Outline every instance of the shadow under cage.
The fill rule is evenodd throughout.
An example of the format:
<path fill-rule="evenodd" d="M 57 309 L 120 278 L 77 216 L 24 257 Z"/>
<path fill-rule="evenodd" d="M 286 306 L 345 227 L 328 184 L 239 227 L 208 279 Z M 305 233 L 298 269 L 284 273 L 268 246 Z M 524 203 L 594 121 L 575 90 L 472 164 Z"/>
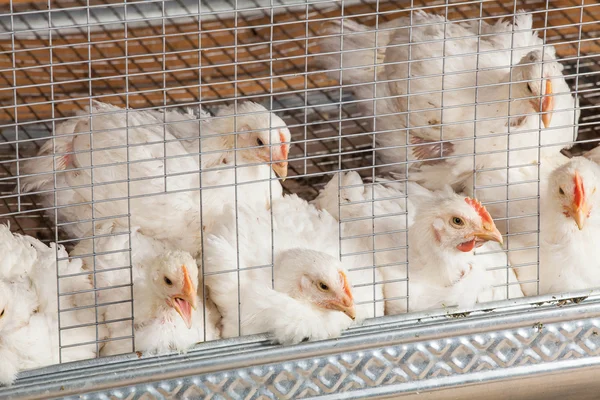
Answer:
<path fill-rule="evenodd" d="M 31 318 L 49 318 L 47 343 L 55 349 L 44 363 L 21 362 L 17 381 L 0 389 L 7 398 L 43 398 L 73 396 L 124 398 L 270 398 L 411 396 L 430 389 L 432 398 L 480 393 L 484 381 L 492 398 L 539 398 L 568 393 L 597 393 L 590 372 L 597 362 L 599 311 L 593 278 L 588 289 L 543 290 L 544 257 L 563 247 L 543 247 L 542 218 L 546 182 L 553 182 L 544 171 L 545 153 L 552 149 L 565 160 L 548 162 L 548 172 L 585 154 L 592 159 L 598 136 L 599 5 L 592 1 L 370 1 L 38 1 L 4 0 L 0 6 L 0 222 L 7 225 L 0 283 L 12 288 L 0 301 L 9 318 L 23 278 L 40 298 L 28 306 Z M 465 258 L 465 267 L 450 272 L 431 261 L 420 264 L 444 240 L 423 209 L 438 209 L 457 203 L 495 229 L 454 247 L 475 258 Z M 136 287 L 147 296 L 165 289 L 181 335 L 148 334 L 137 313 L 153 320 L 143 301 L 136 300 Z M 517 54 L 553 47 L 561 69 L 537 76 L 519 75 Z M 294 259 L 318 266 L 312 285 L 288 288 L 287 275 L 304 267 Z M 432 238 L 417 254 L 414 221 L 432 223 Z M 518 79 L 538 86 L 528 96 L 529 111 L 519 111 Z M 544 143 L 544 132 L 571 130 L 574 140 Z M 470 225 L 469 214 L 441 214 L 454 229 Z M 543 42 L 520 49 L 513 38 L 533 31 Z M 156 261 L 178 264 L 151 286 Z M 0 315 L 0 354 L 18 329 L 4 326 Z M 146 353 L 147 337 L 171 347 L 167 354 Z M 454 194 L 427 193 L 436 179 L 453 185 Z M 595 184 L 583 177 L 578 199 L 595 194 Z M 488 294 L 470 293 L 478 282 L 493 274 Z M 316 314 L 303 314 L 301 303 L 329 304 Z M 493 43 L 505 56 L 496 62 L 484 43 Z M 533 136 L 533 145 L 514 149 L 523 133 Z M 580 232 L 593 230 L 593 203 L 585 211 L 589 220 Z M 545 49 L 541 60 L 530 59 L 532 67 L 551 64 Z M 559 97 L 569 92 L 578 102 L 566 107 Z M 532 17 L 530 27 L 516 23 L 524 11 Z M 527 167 L 535 172 L 519 182 L 514 175 Z M 187 256 L 162 257 L 166 250 L 186 250 Z M 486 149 L 484 134 L 501 144 L 497 149 Z M 10 232 L 30 236 L 42 242 L 18 241 Z M 508 74 L 508 81 L 489 80 L 498 70 Z M 455 28 L 471 30 L 471 37 L 452 36 Z M 494 119 L 501 120 L 499 132 L 485 131 Z M 526 204 L 527 212 L 516 215 L 512 205 Z M 473 75 L 473 81 L 461 88 L 455 81 Z M 485 31 L 506 21 L 503 33 Z M 222 141 L 232 148 L 216 151 L 211 146 Z M 328 255 L 295 252 L 303 246 Z M 505 175 L 499 180 L 485 180 L 498 170 Z M 455 182 L 450 170 L 465 168 Z M 266 317 L 274 304 L 282 314 Z M 496 117 L 485 119 L 492 107 L 498 107 Z M 476 42 L 476 52 L 460 51 Z M 435 286 L 449 274 L 450 284 Z M 299 295 L 313 289 L 313 298 Z M 464 108 L 463 120 L 453 119 Z M 181 284 L 181 292 L 167 290 Z"/>

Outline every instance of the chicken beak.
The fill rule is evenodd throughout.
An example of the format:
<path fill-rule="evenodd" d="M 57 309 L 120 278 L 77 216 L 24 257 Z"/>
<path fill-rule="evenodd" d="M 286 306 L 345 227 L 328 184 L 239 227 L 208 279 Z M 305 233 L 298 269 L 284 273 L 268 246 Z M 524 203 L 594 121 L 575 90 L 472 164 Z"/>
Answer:
<path fill-rule="evenodd" d="M 503 245 L 503 239 L 502 235 L 496 227 L 494 223 L 490 225 L 486 224 L 483 230 L 479 232 L 474 233 L 475 238 L 481 241 L 493 241 Z"/>
<path fill-rule="evenodd" d="M 573 219 L 576 223 L 579 230 L 582 230 L 589 215 L 590 209 L 587 203 L 584 201 L 578 206 L 577 204 L 573 204 L 570 214 Z"/>
<path fill-rule="evenodd" d="M 553 92 L 552 87 L 552 81 L 549 79 L 545 79 L 545 93 L 542 97 L 541 109 L 539 99 L 532 99 L 531 103 L 536 113 L 542 113 L 542 121 L 545 128 L 549 128 L 552 118 L 552 114 L 554 107 L 554 98 L 552 95 Z"/>
<path fill-rule="evenodd" d="M 356 310 L 354 306 L 342 310 L 347 316 L 353 320 L 357 319 L 356 318 Z"/>
<path fill-rule="evenodd" d="M 352 292 L 352 288 L 344 271 L 340 270 L 338 273 L 343 286 L 343 291 L 342 295 L 338 297 L 338 299 L 331 301 L 327 303 L 326 308 L 342 312 L 354 321 L 356 317 L 356 309 L 354 304 L 354 300 Z"/>
<path fill-rule="evenodd" d="M 195 289 L 189 275 L 186 267 L 182 266 L 184 277 L 184 286 L 181 294 L 172 296 L 171 301 L 174 308 L 184 321 L 188 329 L 190 329 L 192 325 L 192 309 L 196 309 L 197 305 L 197 298 Z"/>
<path fill-rule="evenodd" d="M 585 221 L 587 217 L 586 213 L 583 208 L 575 208 L 571 214 L 572 217 L 575 221 L 577 225 L 579 230 L 582 230 L 585 224 Z"/>
<path fill-rule="evenodd" d="M 543 97 L 541 110 L 542 114 L 542 121 L 545 128 L 549 128 L 552 118 L 552 114 L 554 107 L 554 98 L 552 88 L 552 83 L 551 79 L 546 79 L 545 83 L 546 85 L 546 89 L 544 97 Z"/>
<path fill-rule="evenodd" d="M 286 178 L 288 173 L 288 163 L 289 162 L 285 161 L 284 162 L 274 163 L 272 164 L 272 168 L 276 175 L 283 179 L 281 181 L 285 181 Z"/>
<path fill-rule="evenodd" d="M 575 172 L 574 181 L 575 185 L 573 202 L 571 208 L 570 215 L 575 221 L 579 229 L 582 230 L 585 224 L 585 221 L 589 215 L 591 209 L 586 201 L 585 194 L 584 186 L 581 177 L 578 172 Z"/>
<path fill-rule="evenodd" d="M 353 320 L 357 319 L 356 318 L 356 310 L 353 299 L 348 296 L 344 296 L 341 300 L 337 301 L 333 301 L 327 304 L 327 308 L 333 310 L 340 311 L 347 315 L 347 316 Z"/>

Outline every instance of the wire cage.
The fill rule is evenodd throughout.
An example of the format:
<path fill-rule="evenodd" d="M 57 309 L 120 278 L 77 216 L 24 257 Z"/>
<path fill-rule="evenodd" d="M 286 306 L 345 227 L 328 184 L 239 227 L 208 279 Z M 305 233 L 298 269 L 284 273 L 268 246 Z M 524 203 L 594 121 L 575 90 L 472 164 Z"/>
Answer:
<path fill-rule="evenodd" d="M 595 149 L 600 134 L 599 91 L 600 51 L 600 4 L 590 0 L 488 1 L 238 0 L 234 1 L 0 0 L 0 223 L 8 223 L 11 231 L 65 247 L 65 253 L 52 247 L 52 258 L 59 264 L 76 259 L 92 267 L 92 288 L 69 291 L 68 280 L 91 273 L 57 273 L 58 358 L 45 368 L 21 371 L 14 385 L 0 388 L 0 398 L 56 398 L 85 393 L 86 398 L 298 398 L 323 396 L 360 398 L 415 395 L 429 389 L 438 398 L 459 398 L 479 392 L 484 381 L 489 398 L 530 398 L 566 395 L 583 383 L 593 396 L 597 392 L 591 368 L 598 364 L 600 311 L 594 288 L 549 294 L 540 292 L 540 199 L 543 195 L 543 152 L 550 148 L 571 158 Z M 272 204 L 275 186 L 281 184 L 284 192 L 311 201 L 334 182 L 340 259 L 361 258 L 366 264 L 355 270 L 383 268 L 380 254 L 393 254 L 389 268 L 403 269 L 403 275 L 392 280 L 373 276 L 355 286 L 370 293 L 363 302 L 373 308 L 366 322 L 345 332 L 340 339 L 305 343 L 295 346 L 274 346 L 265 335 L 244 336 L 200 343 L 187 353 L 153 356 L 135 352 L 133 289 L 136 228 L 132 222 L 132 202 L 178 194 L 180 178 L 195 176 L 192 193 L 211 193 L 198 162 L 198 156 L 206 157 L 201 144 L 184 156 L 171 149 L 190 138 L 167 139 L 167 133 L 193 121 L 197 138 L 209 121 L 233 117 L 236 131 L 253 130 L 238 125 L 246 101 L 262 104 L 271 125 L 277 116 L 290 131 L 287 180 L 269 174 L 267 196 Z M 490 301 L 464 307 L 444 303 L 441 307 L 411 308 L 409 299 L 427 295 L 412 288 L 409 229 L 412 167 L 429 164 L 418 156 L 426 146 L 436 146 L 430 166 L 453 160 L 471 160 L 472 196 L 484 195 L 486 189 L 502 188 L 504 197 L 482 201 L 490 210 L 500 203 L 506 208 L 491 213 L 504 234 L 505 248 L 497 250 L 511 261 L 487 266 L 499 274 Z M 502 69 L 512 77 L 520 57 L 530 49 L 554 49 L 562 70 L 552 74 L 566 82 L 562 94 L 569 93 L 578 101 L 562 110 L 570 115 L 558 128 L 572 132 L 574 140 L 545 143 L 542 119 L 533 131 L 532 159 L 512 161 L 512 128 L 529 115 L 501 115 L 508 128 L 499 136 L 510 144 L 497 151 L 507 162 L 490 167 L 478 164 L 478 157 L 488 154 L 485 144 L 475 144 L 463 154 L 452 154 L 464 142 L 448 134 L 457 123 L 447 119 L 451 111 L 462 106 L 445 102 L 458 92 L 451 78 L 475 72 L 474 94 L 462 105 L 476 110 L 498 103 L 517 104 L 511 88 L 503 101 L 478 98 L 479 90 L 495 86 L 485 75 Z M 60 195 L 70 189 L 62 184 L 59 156 L 79 154 L 72 148 L 59 150 L 56 138 L 61 126 L 83 120 L 89 121 L 76 135 L 89 137 L 88 153 L 94 153 L 94 137 L 125 132 L 121 143 L 104 151 L 126 151 L 122 163 L 99 165 L 90 158 L 91 181 L 77 189 L 90 190 L 90 198 L 68 207 L 92 207 L 90 216 L 69 221 Z M 490 54 L 479 50 L 481 41 L 511 38 L 534 29 L 544 46 L 505 49 L 510 65 L 479 62 Z M 444 36 L 451 25 L 472 26 L 478 52 L 460 55 L 461 40 L 433 38 L 409 47 L 415 31 L 443 25 Z M 66 352 L 85 346 L 98 355 L 102 347 L 115 340 L 125 344 L 115 355 L 70 363 Z M 433 49 L 429 61 L 443 61 L 440 75 L 432 70 L 429 82 L 411 68 L 427 47 L 443 51 L 439 57 Z M 153 160 L 129 159 L 136 149 L 145 148 L 162 162 L 156 176 L 134 175 L 134 167 Z M 121 311 L 112 324 L 127 324 L 121 336 L 102 339 L 100 314 L 112 307 Z M 368 194 L 361 202 L 345 199 L 344 189 L 356 188 L 335 173 L 357 171 Z M 42 174 L 26 166 L 51 159 L 46 189 L 24 190 L 27 180 Z M 121 167 L 128 173 L 118 181 L 93 181 L 102 168 Z M 213 183 L 216 190 L 233 188 L 224 196 L 242 201 L 245 182 Z M 137 129 L 154 129 L 160 140 L 136 142 L 130 122 L 138 118 Z M 525 182 L 513 182 L 511 172 L 525 163 L 538 172 Z M 70 343 L 64 333 L 93 327 L 93 339 Z M 530 215 L 510 216 L 512 203 L 535 202 Z M 498 170 L 507 173 L 503 182 L 481 183 L 476 176 Z M 483 26 L 503 20 L 510 24 L 502 36 L 484 32 Z M 167 163 L 194 159 L 198 168 L 174 173 Z M 452 60 L 476 56 L 476 71 L 456 69 Z M 411 142 L 410 135 L 433 128 L 440 136 L 423 142 Z M 69 326 L 69 314 L 80 309 L 91 310 L 90 319 Z M 387 284 L 401 287 L 399 296 L 389 300 L 375 293 Z M 398 31 L 400 19 L 408 42 L 391 44 L 384 35 Z M 396 247 L 379 247 L 375 241 L 388 234 L 404 238 Z M 408 138 L 383 145 L 379 138 L 397 129 Z M 344 237 L 344 227 L 365 222 L 371 227 L 360 233 Z M 529 268 L 535 276 L 526 281 L 511 280 L 509 273 Z M 389 50 L 408 48 L 408 60 L 383 58 Z M 367 203 L 368 215 L 348 216 L 343 209 Z M 114 116 L 126 124 L 100 128 L 93 121 Z M 123 183 L 125 195 L 102 197 L 100 191 Z M 470 115 L 463 122 L 478 135 L 485 123 Z M 403 303 L 401 315 L 385 315 L 383 304 Z M 123 236 L 121 247 L 98 248 L 100 241 Z M 375 195 L 379 184 L 402 188 L 393 195 Z M 377 203 L 398 203 L 400 209 L 376 214 Z M 388 151 L 418 154 L 394 161 L 381 155 Z M 525 231 L 510 231 L 525 216 L 535 222 Z M 85 306 L 66 305 L 68 298 L 91 295 Z M 533 18 L 529 29 L 514 22 L 523 11 Z M 509 258 L 523 249 L 532 256 L 521 265 Z M 114 221 L 124 229 L 103 232 L 95 225 Z M 533 188 L 525 198 L 510 191 L 521 183 Z M 414 19 L 423 12 L 443 19 L 424 24 Z M 528 248 L 510 246 L 525 234 L 532 238 Z M 407 76 L 386 75 L 385 69 L 408 67 Z M 432 108 L 424 111 L 413 105 L 429 95 Z M 366 237 L 373 241 L 366 248 L 352 249 L 352 243 Z M 267 247 L 273 254 L 266 267 L 272 269 L 276 243 L 272 236 Z M 386 93 L 385 85 L 407 86 L 402 93 Z M 102 287 L 95 277 L 115 273 L 109 284 Z M 539 108 L 548 87 L 530 99 Z M 170 112 L 185 112 L 184 120 L 167 120 Z M 267 142 L 269 164 L 275 164 L 274 146 Z M 146 191 L 155 181 L 165 182 L 160 192 Z M 119 214 L 97 211 L 121 203 Z M 212 230 L 203 223 L 198 233 L 201 241 Z M 512 295 L 527 283 L 530 297 Z M 354 40 L 367 37 L 366 46 L 352 49 Z M 441 115 L 419 126 L 420 115 Z M 386 220 L 396 229 L 386 232 L 377 226 Z M 360 83 L 344 80 L 356 73 L 364 77 Z M 371 61 L 359 65 L 359 56 L 369 53 Z M 89 242 L 86 253 L 78 251 L 78 243 Z M 200 277 L 207 281 L 212 275 L 200 267 Z M 165 213 L 164 209 L 146 209 L 143 213 Z M 99 111 L 97 102 L 115 107 Z M 201 290 L 201 298 L 210 298 L 210 290 Z M 204 206 L 201 194 L 197 205 L 199 213 Z M 224 107 L 232 107 L 228 115 L 219 114 Z M 530 64 L 550 64 L 545 58 Z"/>

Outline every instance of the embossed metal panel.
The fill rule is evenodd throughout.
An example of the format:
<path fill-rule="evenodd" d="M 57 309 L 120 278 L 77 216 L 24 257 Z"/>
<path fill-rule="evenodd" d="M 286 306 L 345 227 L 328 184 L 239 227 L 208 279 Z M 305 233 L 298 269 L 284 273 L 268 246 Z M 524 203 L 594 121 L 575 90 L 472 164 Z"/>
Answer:
<path fill-rule="evenodd" d="M 442 316 L 406 321 L 387 319 L 371 321 L 367 326 L 352 330 L 341 339 L 288 347 L 269 345 L 263 336 L 225 343 L 217 348 L 203 345 L 185 355 L 176 355 L 154 358 L 121 357 L 64 365 L 62 369 L 52 368 L 26 373 L 13 388 L 0 390 L 0 395 L 7 398 L 47 398 L 63 395 L 71 399 L 152 399 L 175 398 L 255 399 L 334 398 L 357 398 L 407 395 L 412 393 L 445 390 L 485 382 L 512 380 L 561 372 L 573 374 L 600 363 L 600 301 L 589 299 L 582 303 L 554 302 L 534 310 L 512 307 L 493 312 L 477 312 L 467 317 Z M 484 385 L 477 390 L 486 391 Z"/>

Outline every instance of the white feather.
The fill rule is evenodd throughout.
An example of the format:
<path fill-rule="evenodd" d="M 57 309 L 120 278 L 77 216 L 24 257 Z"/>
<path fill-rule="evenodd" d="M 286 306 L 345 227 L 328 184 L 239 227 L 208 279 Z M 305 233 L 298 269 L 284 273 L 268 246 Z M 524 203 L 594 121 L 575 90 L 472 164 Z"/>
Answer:
<path fill-rule="evenodd" d="M 440 16 L 418 11 L 407 17 L 381 24 L 376 36 L 374 29 L 346 20 L 342 23 L 336 21 L 326 24 L 320 33 L 328 36 L 320 39 L 320 45 L 327 54 L 317 59 L 325 68 L 335 69 L 328 74 L 335 79 L 339 79 L 340 50 L 343 50 L 343 84 L 351 84 L 356 97 L 365 101 L 358 103 L 364 116 L 375 116 L 377 132 L 378 156 L 383 164 L 398 163 L 385 168 L 404 173 L 406 160 L 440 158 L 440 146 L 427 142 L 443 140 L 448 141 L 444 155 L 472 155 L 476 147 L 478 154 L 475 164 L 481 168 L 505 165 L 507 160 L 504 150 L 511 149 L 509 163 L 514 166 L 537 160 L 537 147 L 540 140 L 543 145 L 542 156 L 555 153 L 562 147 L 571 145 L 576 131 L 571 127 L 578 118 L 577 105 L 562 75 L 562 66 L 556 62 L 554 47 L 545 45 L 533 30 L 531 14 L 517 13 L 512 24 L 503 20 L 491 25 L 486 22 L 453 23 Z M 536 96 L 528 90 L 526 79 L 542 95 L 540 64 L 516 66 L 521 62 L 532 63 L 525 55 L 540 57 L 543 51 L 544 71 L 552 78 L 555 105 L 550 129 L 546 129 L 540 139 L 538 118 L 531 116 L 523 119 L 519 116 L 534 113 L 529 100 Z M 472 171 L 472 156 L 466 164 L 447 161 L 449 165 L 430 171 L 427 166 L 418 177 L 428 188 L 438 188 L 454 179 L 466 180 Z M 377 66 L 377 81 L 384 82 L 372 85 L 355 85 L 359 83 L 373 82 L 373 65 Z M 511 134 L 510 146 L 506 139 L 509 130 Z M 408 153 L 406 143 L 414 145 Z M 412 128 L 407 138 L 407 127 Z M 474 108 L 475 98 L 479 105 Z"/>
<path fill-rule="evenodd" d="M 22 191 L 40 193 L 42 206 L 51 208 L 48 213 L 54 215 L 55 206 L 60 223 L 71 222 L 63 227 L 71 237 L 79 237 L 92 229 L 92 217 L 114 218 L 125 226 L 128 213 L 133 224 L 141 227 L 144 233 L 160 238 L 193 237 L 199 232 L 199 189 L 204 179 L 211 180 L 207 168 L 245 165 L 255 170 L 255 165 L 287 160 L 290 137 L 289 131 L 282 120 L 258 104 L 248 102 L 239 105 L 236 111 L 245 115 L 233 115 L 234 106 L 224 108 L 213 118 L 199 123 L 190 113 L 125 110 L 96 101 L 90 110 L 57 126 L 54 138 L 44 144 L 36 158 L 19 162 Z M 215 173 L 226 178 L 220 185 L 234 184 L 236 174 L 232 171 L 225 173 Z M 180 247 L 194 253 L 200 248 L 193 248 L 194 243 L 176 243 Z M 152 213 L 148 210 L 172 210 L 167 215 Z M 186 225 L 192 220 L 196 221 L 191 234 Z M 198 163 L 198 153 L 201 149 L 203 155 L 202 162 Z M 202 144 L 192 137 L 201 138 Z M 253 173 L 241 172 L 249 177 Z M 55 201 L 55 183 L 57 188 Z"/>
<path fill-rule="evenodd" d="M 204 250 L 205 271 L 211 273 L 205 280 L 211 291 L 211 296 L 223 317 L 223 336 L 228 337 L 269 331 L 282 343 L 295 343 L 305 338 L 318 339 L 337 336 L 353 322 L 341 311 L 326 310 L 296 296 L 300 278 L 294 274 L 308 273 L 322 274 L 323 278 L 337 283 L 338 271 L 344 271 L 353 285 L 362 283 L 372 285 L 375 278 L 372 272 L 359 269 L 353 270 L 355 264 L 344 259 L 339 263 L 338 224 L 329 214 L 320 211 L 294 195 L 273 200 L 271 210 L 241 206 L 236 211 L 231 207 L 225 208 L 219 224 L 215 224 L 207 233 Z M 373 303 L 373 286 L 360 289 L 355 287 L 353 294 L 356 303 L 366 302 Z M 380 305 L 374 311 L 371 303 L 357 308 L 357 320 L 383 314 Z M 238 328 L 238 270 L 241 299 L 241 322 Z M 380 288 L 374 298 L 381 299 Z M 272 254 L 275 258 L 273 272 L 270 267 L 273 262 Z"/>
<path fill-rule="evenodd" d="M 11 233 L 6 225 L 0 225 L 1 246 L 4 254 L 9 255 L 3 259 L 0 271 L 0 313 L 5 312 L 0 318 L 0 357 L 3 361 L 0 365 L 0 383 L 9 384 L 14 380 L 16 371 L 40 367 L 56 363 L 95 358 L 97 354 L 95 345 L 96 331 L 92 323 L 93 310 L 76 308 L 77 299 L 90 296 L 92 286 L 82 268 L 81 260 L 69 259 L 64 247 L 52 243 L 49 247 L 32 237 Z M 59 315 L 59 292 L 60 294 L 60 320 Z"/>
<path fill-rule="evenodd" d="M 600 166 L 582 157 L 577 157 L 552 171 L 542 185 L 540 207 L 539 252 L 537 247 L 538 240 L 536 231 L 522 239 L 517 236 L 517 243 L 523 250 L 510 253 L 511 261 L 518 262 L 517 274 L 526 295 L 535 295 L 538 291 L 538 276 L 539 278 L 539 293 L 543 294 L 584 290 L 600 286 L 600 279 L 596 271 L 599 267 L 600 257 L 595 256 L 598 251 L 597 239 L 600 234 L 600 216 L 597 209 L 600 200 L 596 189 L 600 182 Z M 574 200 L 574 181 L 575 171 L 579 174 L 583 184 L 585 201 L 590 207 L 589 216 L 585 217 L 584 224 L 581 231 L 568 211 Z M 538 273 L 538 253 L 539 255 L 539 276 Z M 563 194 L 558 191 L 562 188 Z"/>
<path fill-rule="evenodd" d="M 383 278 L 386 303 L 386 314 L 395 314 L 411 311 L 418 311 L 454 305 L 461 307 L 472 306 L 475 302 L 504 299 L 503 293 L 493 287 L 512 283 L 509 287 L 510 298 L 522 296 L 513 271 L 499 246 L 489 243 L 479 248 L 477 256 L 473 251 L 464 253 L 452 247 L 447 249 L 437 244 L 434 229 L 441 230 L 446 223 L 440 216 L 449 217 L 454 213 L 468 216 L 474 220 L 478 218 L 477 213 L 465 203 L 464 197 L 455 194 L 448 188 L 435 192 L 431 192 L 413 183 L 391 183 L 380 179 L 378 184 L 363 184 L 357 172 L 348 172 L 339 176 L 335 175 L 315 201 L 318 207 L 337 213 L 338 209 L 342 210 L 341 219 L 344 235 L 365 238 L 354 240 L 354 252 L 372 250 L 375 244 L 375 263 Z M 339 179 L 342 183 L 338 202 Z"/>
<path fill-rule="evenodd" d="M 181 252 L 169 252 L 170 246 L 164 242 L 142 234 L 138 228 L 133 228 L 131 232 L 111 222 L 96 223 L 95 233 L 98 238 L 80 242 L 70 254 L 88 257 L 83 258 L 85 270 L 94 271 L 97 291 L 98 313 L 104 339 L 109 339 L 102 350 L 102 355 L 124 354 L 133 350 L 131 344 L 132 320 L 131 289 L 129 285 L 133 282 L 133 324 L 135 335 L 135 351 L 160 354 L 172 351 L 184 352 L 195 343 L 218 338 L 217 317 L 213 309 L 206 307 L 207 311 L 205 325 L 203 293 L 196 263 L 189 253 Z M 160 296 L 151 280 L 157 277 L 158 272 L 168 267 L 156 263 L 167 263 L 167 259 L 179 265 L 186 265 L 192 279 L 198 285 L 197 310 L 193 312 L 192 326 L 189 330 L 180 316 L 170 307 L 166 307 L 165 299 Z"/>

